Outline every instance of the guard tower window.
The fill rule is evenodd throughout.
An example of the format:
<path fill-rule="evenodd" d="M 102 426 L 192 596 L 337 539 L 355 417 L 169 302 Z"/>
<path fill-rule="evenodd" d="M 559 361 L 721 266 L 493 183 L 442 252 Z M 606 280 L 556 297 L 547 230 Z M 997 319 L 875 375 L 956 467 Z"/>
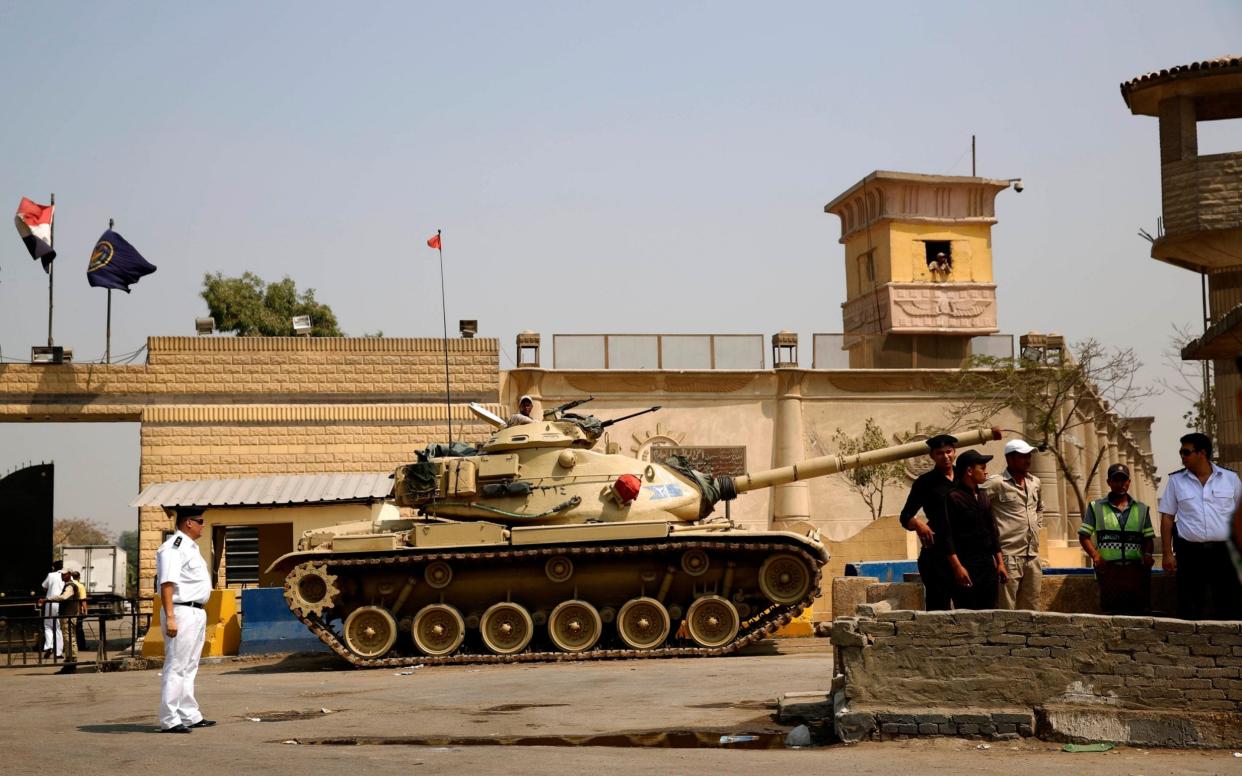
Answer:
<path fill-rule="evenodd" d="M 952 267 L 952 250 L 950 241 L 930 241 L 925 241 L 925 257 L 928 268 L 933 272 L 948 273 Z"/>

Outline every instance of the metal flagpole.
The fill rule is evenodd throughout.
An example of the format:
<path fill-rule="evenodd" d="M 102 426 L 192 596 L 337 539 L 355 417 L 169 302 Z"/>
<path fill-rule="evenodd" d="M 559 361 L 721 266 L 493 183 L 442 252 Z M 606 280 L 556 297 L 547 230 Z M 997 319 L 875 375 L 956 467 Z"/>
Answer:
<path fill-rule="evenodd" d="M 105 364 L 110 364 L 110 337 L 111 315 L 111 299 L 112 289 L 108 287 L 107 292 L 106 334 Z M 113 230 L 114 220 L 109 218 L 109 231 Z"/>
<path fill-rule="evenodd" d="M 53 259 L 48 265 L 49 291 L 48 337 L 47 343 L 49 347 L 54 346 L 53 335 L 53 275 L 55 263 Z M 50 203 L 53 208 L 53 216 L 50 231 L 50 247 L 54 248 L 54 242 L 55 218 L 54 213 L 55 199 L 55 195 L 53 192 L 50 197 Z"/>
<path fill-rule="evenodd" d="M 451 415 L 452 407 L 449 365 L 449 353 L 447 331 L 447 320 L 446 307 L 441 230 L 437 229 L 437 250 L 439 255 L 442 303 L 442 316 L 444 343 L 444 352 L 447 420 L 448 428 L 448 443 L 451 448 L 453 441 Z"/>

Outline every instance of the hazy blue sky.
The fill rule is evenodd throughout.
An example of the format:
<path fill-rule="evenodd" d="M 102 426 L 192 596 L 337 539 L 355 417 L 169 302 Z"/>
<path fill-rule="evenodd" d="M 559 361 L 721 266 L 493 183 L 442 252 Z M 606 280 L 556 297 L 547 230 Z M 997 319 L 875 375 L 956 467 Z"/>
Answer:
<path fill-rule="evenodd" d="M 1154 69 L 1240 52 L 1242 7 L 1238 2 L 948 3 L 603 3 L 0 3 L 0 70 L 10 76 L 8 111 L 0 129 L 0 206 L 57 193 L 57 340 L 83 361 L 102 357 L 105 292 L 85 284 L 87 255 L 108 219 L 160 269 L 113 302 L 113 354 L 135 352 L 149 335 L 192 334 L 203 273 L 253 271 L 273 281 L 287 274 L 333 307 L 346 332 L 434 336 L 440 332 L 438 268 L 423 240 L 443 228 L 450 320 L 478 318 L 482 336 L 497 336 L 509 356 L 516 331 L 574 332 L 800 332 L 807 367 L 812 333 L 840 331 L 844 275 L 838 220 L 821 212 L 825 203 L 873 169 L 970 174 L 969 136 L 979 135 L 979 175 L 1024 178 L 1026 192 L 1000 194 L 994 244 L 1001 329 L 1013 333 L 1044 329 L 1136 349 L 1153 381 L 1172 325 L 1199 317 L 1199 278 L 1151 260 L 1137 228 L 1154 231 L 1160 205 L 1156 121 L 1129 115 L 1117 84 Z M 0 425 L 0 474 L 30 459 L 58 461 L 57 514 L 93 517 L 118 530 L 135 526 L 138 425 Z M 4 360 L 23 361 L 46 336 L 46 279 L 10 228 L 0 243 L 0 346 Z M 1170 470 L 1184 402 L 1167 395 L 1136 409 L 1157 416 L 1155 451 L 1162 469 Z M 1201 125 L 1201 150 L 1242 150 L 1242 127 Z M 553 305 L 537 302 L 540 288 L 560 288 Z"/>

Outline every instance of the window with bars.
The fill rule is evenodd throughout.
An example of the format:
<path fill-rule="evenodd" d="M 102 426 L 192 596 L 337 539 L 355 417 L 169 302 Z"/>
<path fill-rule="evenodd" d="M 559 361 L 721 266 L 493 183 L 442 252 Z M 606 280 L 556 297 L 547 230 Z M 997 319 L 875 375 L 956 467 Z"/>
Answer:
<path fill-rule="evenodd" d="M 259 549 L 259 526 L 234 526 L 225 528 L 224 548 L 225 586 L 258 584 L 260 576 Z"/>

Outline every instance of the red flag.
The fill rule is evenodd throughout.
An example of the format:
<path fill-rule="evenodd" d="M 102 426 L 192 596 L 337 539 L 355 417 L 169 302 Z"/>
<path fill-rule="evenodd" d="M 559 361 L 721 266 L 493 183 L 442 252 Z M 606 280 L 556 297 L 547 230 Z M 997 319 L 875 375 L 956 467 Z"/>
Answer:
<path fill-rule="evenodd" d="M 51 264 L 57 254 L 51 246 L 51 237 L 54 206 L 50 205 L 46 206 L 38 204 L 23 196 L 20 202 L 15 218 L 17 230 L 32 258 L 41 261 L 45 272 L 49 270 Z"/>
<path fill-rule="evenodd" d="M 427 240 L 428 247 L 435 249 L 441 249 L 441 237 L 439 233 L 438 233 Z"/>

